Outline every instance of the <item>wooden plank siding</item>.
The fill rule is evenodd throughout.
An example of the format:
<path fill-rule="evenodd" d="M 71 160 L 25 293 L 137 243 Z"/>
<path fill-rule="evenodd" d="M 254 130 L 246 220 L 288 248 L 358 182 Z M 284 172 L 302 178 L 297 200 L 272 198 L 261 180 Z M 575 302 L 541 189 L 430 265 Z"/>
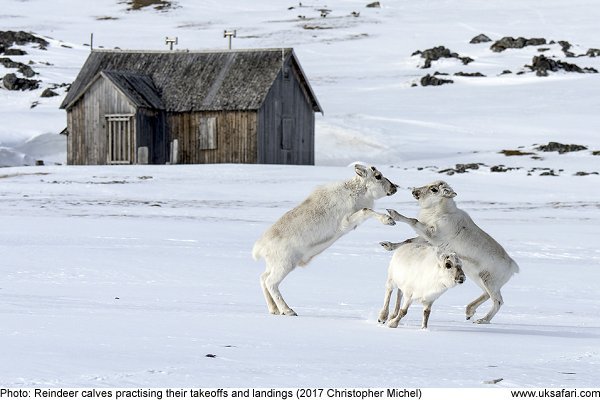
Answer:
<path fill-rule="evenodd" d="M 175 113 L 167 113 L 167 119 L 170 130 L 169 135 L 171 140 L 177 139 L 179 143 L 179 162 L 184 164 L 195 163 L 256 163 L 257 124 L 256 111 L 212 111 L 210 112 Z M 216 118 L 216 149 L 201 150 L 200 134 L 202 130 L 202 118 Z"/>
<path fill-rule="evenodd" d="M 297 74 L 289 61 L 278 75 L 269 92 L 263 105 L 258 111 L 258 147 L 257 151 L 258 163 L 273 164 L 291 164 L 314 165 L 314 112 L 311 105 L 307 100 L 306 93 L 299 82 Z"/>
<path fill-rule="evenodd" d="M 102 165 L 107 164 L 108 156 L 108 136 L 105 115 L 110 114 L 134 114 L 136 110 L 135 106 L 106 79 L 98 78 L 90 87 L 80 99 L 69 109 L 68 128 L 68 146 L 70 150 L 68 163 L 72 165 Z"/>
<path fill-rule="evenodd" d="M 131 122 L 123 122 L 123 126 L 130 126 L 135 135 L 131 141 L 130 158 L 114 158 L 113 162 L 161 164 L 168 163 L 193 164 L 218 163 L 314 164 L 314 113 L 322 110 L 292 49 L 291 48 L 203 52 L 93 51 L 60 107 L 67 109 L 67 163 L 77 165 L 99 165 L 108 163 L 109 152 L 107 115 L 131 115 Z M 115 135 L 114 143 L 121 143 Z"/>

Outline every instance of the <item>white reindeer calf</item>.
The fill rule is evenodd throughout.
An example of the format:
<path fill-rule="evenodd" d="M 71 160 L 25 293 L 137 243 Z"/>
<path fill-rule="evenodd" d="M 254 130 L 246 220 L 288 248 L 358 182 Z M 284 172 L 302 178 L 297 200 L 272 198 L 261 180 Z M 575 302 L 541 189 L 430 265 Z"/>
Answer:
<path fill-rule="evenodd" d="M 424 305 L 422 325 L 422 329 L 427 329 L 432 304 L 448 289 L 464 282 L 465 275 L 462 269 L 462 262 L 455 253 L 442 252 L 422 238 L 413 238 L 400 243 L 381 242 L 382 246 L 390 251 L 395 251 L 388 269 L 388 278 L 386 284 L 386 290 L 383 307 L 379 315 L 379 323 L 385 323 L 388 318 L 390 301 L 393 290 L 398 288 L 395 309 L 389 321 L 388 326 L 395 329 L 398 325 L 400 320 L 405 316 L 409 307 L 414 300 L 420 301 Z"/>
<path fill-rule="evenodd" d="M 483 290 L 483 294 L 469 304 L 466 308 L 466 319 L 471 319 L 479 306 L 491 298 L 493 306 L 485 316 L 474 322 L 484 324 L 488 324 L 503 304 L 501 289 L 515 273 L 519 272 L 519 266 L 507 253 L 503 247 L 477 225 L 466 212 L 458 208 L 453 199 L 457 194 L 445 181 L 435 181 L 430 184 L 412 190 L 413 197 L 419 202 L 420 210 L 417 219 L 405 217 L 394 210 L 387 210 L 395 220 L 403 222 L 409 225 L 423 238 L 433 245 L 445 250 L 456 252 L 464 263 L 463 267 L 466 274 L 473 281 Z"/>
<path fill-rule="evenodd" d="M 356 164 L 355 168 L 356 176 L 349 180 L 320 187 L 299 205 L 286 213 L 268 229 L 255 244 L 252 251 L 253 259 L 265 258 L 266 269 L 259 279 L 270 314 L 297 315 L 285 302 L 279 290 L 280 283 L 297 265 L 304 266 L 314 257 L 329 247 L 342 236 L 355 228 L 369 218 L 374 217 L 386 225 L 395 225 L 394 221 L 389 215 L 375 212 L 372 208 L 375 200 L 396 193 L 397 186 L 384 177 L 375 167 L 367 167 Z"/>

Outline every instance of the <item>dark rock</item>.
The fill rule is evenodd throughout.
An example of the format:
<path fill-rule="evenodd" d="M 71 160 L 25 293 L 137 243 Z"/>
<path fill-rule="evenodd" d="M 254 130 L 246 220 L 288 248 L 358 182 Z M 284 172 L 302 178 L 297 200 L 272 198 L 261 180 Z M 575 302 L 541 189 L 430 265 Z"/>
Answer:
<path fill-rule="evenodd" d="M 599 57 L 600 55 L 600 49 L 592 48 L 591 48 L 586 52 L 586 56 L 593 57 Z"/>
<path fill-rule="evenodd" d="M 4 54 L 7 56 L 18 56 L 25 55 L 28 53 L 23 50 L 14 48 L 9 48 L 4 51 Z"/>
<path fill-rule="evenodd" d="M 532 65 L 527 67 L 536 72 L 536 76 L 548 76 L 548 71 L 556 72 L 561 69 L 567 72 L 588 73 L 598 73 L 597 69 L 586 67 L 582 68 L 575 64 L 565 62 L 548 58 L 543 55 L 538 56 L 534 56 L 532 60 Z"/>
<path fill-rule="evenodd" d="M 439 85 L 454 83 L 454 81 L 445 79 L 438 78 L 429 74 L 421 78 L 420 82 L 422 86 L 441 86 Z"/>
<path fill-rule="evenodd" d="M 424 65 L 421 67 L 424 69 L 431 67 L 431 62 L 439 60 L 441 58 L 456 58 L 462 61 L 466 65 L 475 60 L 468 57 L 462 57 L 443 46 L 439 46 L 422 51 L 418 50 L 413 53 L 412 56 L 419 55 L 425 59 Z"/>
<path fill-rule="evenodd" d="M 561 49 L 567 58 L 568 57 L 575 57 L 575 54 L 568 50 L 573 46 L 567 41 L 558 41 L 558 43 L 561 47 Z"/>
<path fill-rule="evenodd" d="M 503 154 L 506 156 L 522 156 L 533 155 L 536 153 L 528 152 L 524 152 L 520 150 L 503 150 L 499 152 L 501 153 L 499 154 Z"/>
<path fill-rule="evenodd" d="M 14 73 L 9 73 L 4 76 L 3 81 L 4 87 L 9 90 L 33 90 L 39 88 L 39 81 L 22 78 L 18 78 Z"/>
<path fill-rule="evenodd" d="M 451 168 L 447 168 L 449 169 L 446 169 L 438 171 L 439 174 L 444 173 L 450 176 L 455 174 L 457 172 L 453 169 Z"/>
<path fill-rule="evenodd" d="M 512 71 L 508 70 L 503 70 L 505 71 L 502 71 L 501 75 L 510 74 L 512 74 Z"/>
<path fill-rule="evenodd" d="M 22 64 L 18 67 L 18 71 L 22 73 L 25 77 L 29 78 L 33 77 L 36 73 L 35 72 L 30 66 L 23 64 Z"/>
<path fill-rule="evenodd" d="M 437 71 L 432 75 L 439 76 L 449 76 L 449 73 L 445 73 Z"/>
<path fill-rule="evenodd" d="M 455 76 L 470 77 L 484 77 L 486 76 L 479 72 L 472 73 L 458 72 L 454 74 Z"/>
<path fill-rule="evenodd" d="M 4 58 L 0 58 L 0 65 L 2 65 L 6 68 L 18 68 L 23 63 L 16 62 L 10 59 L 10 58 L 2 57 Z"/>
<path fill-rule="evenodd" d="M 545 52 L 550 50 L 550 48 L 538 48 L 537 51 L 540 52 Z"/>
<path fill-rule="evenodd" d="M 448 175 L 453 175 L 456 173 L 465 173 L 469 171 L 467 170 L 475 170 L 479 169 L 479 166 L 484 164 L 474 163 L 469 163 L 467 164 L 457 164 L 456 163 L 455 168 L 450 168 L 438 171 L 440 173 L 445 173 Z"/>
<path fill-rule="evenodd" d="M 435 61 L 441 58 L 451 58 L 458 55 L 455 53 L 453 53 L 448 49 L 443 46 L 439 46 L 426 50 L 421 53 L 421 57 L 425 59 L 425 65 L 421 68 L 431 68 L 431 61 Z"/>
<path fill-rule="evenodd" d="M 532 38 L 526 40 L 525 46 L 538 46 L 547 44 L 547 43 L 546 39 L 542 38 Z"/>
<path fill-rule="evenodd" d="M 537 46 L 542 45 L 547 43 L 546 39 L 540 38 L 536 38 L 528 39 L 521 37 L 516 38 L 510 37 L 504 37 L 490 46 L 491 50 L 495 52 L 501 52 L 509 48 L 518 49 L 528 46 Z"/>
<path fill-rule="evenodd" d="M 205 357 L 210 358 L 214 358 L 218 357 L 214 354 L 209 354 L 211 353 L 207 354 L 206 353 Z"/>
<path fill-rule="evenodd" d="M 49 88 L 47 88 L 42 92 L 41 97 L 45 98 L 58 96 L 60 95 Z"/>
<path fill-rule="evenodd" d="M 599 175 L 599 173 L 597 172 L 589 172 L 579 171 L 574 174 L 576 176 L 582 176 L 595 175 Z"/>
<path fill-rule="evenodd" d="M 493 41 L 489 37 L 484 34 L 480 34 L 471 39 L 469 43 L 474 44 L 489 42 Z"/>
<path fill-rule="evenodd" d="M 555 171 L 551 169 L 551 170 L 543 172 L 538 176 L 558 176 L 555 172 Z"/>
<path fill-rule="evenodd" d="M 492 166 L 490 169 L 491 172 L 507 172 L 509 169 L 503 165 L 498 165 L 496 166 Z"/>
<path fill-rule="evenodd" d="M 552 152 L 556 151 L 560 154 L 578 151 L 587 150 L 586 146 L 574 144 L 563 144 L 556 142 L 550 142 L 546 145 L 541 145 L 535 148 L 537 150 L 547 152 Z"/>
<path fill-rule="evenodd" d="M 16 31 L 0 31 L 0 44 L 5 46 L 7 48 L 15 44 L 20 45 L 24 45 L 30 43 L 35 43 L 39 44 L 40 49 L 45 49 L 49 44 L 46 40 L 29 33 L 22 31 L 14 32 Z"/>
<path fill-rule="evenodd" d="M 3 57 L 4 58 L 0 58 L 0 65 L 2 65 L 6 68 L 17 68 L 20 73 L 29 78 L 34 76 L 35 75 L 35 71 L 28 65 L 18 62 L 14 61 L 9 58 Z"/>
<path fill-rule="evenodd" d="M 478 170 L 480 164 L 476 163 L 469 163 L 467 164 L 456 164 L 456 169 L 457 171 L 462 173 L 465 172 L 470 169 L 473 170 Z"/>
<path fill-rule="evenodd" d="M 127 11 L 136 10 L 140 10 L 146 7 L 153 6 L 155 10 L 159 11 L 163 11 L 165 12 L 172 8 L 173 6 L 172 2 L 168 0 L 130 0 L 126 2 L 130 6 Z"/>
<path fill-rule="evenodd" d="M 600 156 L 600 151 L 592 151 L 592 155 L 595 156 Z"/>
<path fill-rule="evenodd" d="M 374 2 L 373 2 L 366 5 L 367 8 L 380 8 L 381 6 L 380 2 L 378 1 Z"/>

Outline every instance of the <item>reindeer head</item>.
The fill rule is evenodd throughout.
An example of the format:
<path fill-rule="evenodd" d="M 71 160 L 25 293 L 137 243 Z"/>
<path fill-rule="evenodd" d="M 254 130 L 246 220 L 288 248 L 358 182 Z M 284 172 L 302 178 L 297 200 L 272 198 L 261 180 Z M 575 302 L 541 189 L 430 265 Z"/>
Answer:
<path fill-rule="evenodd" d="M 466 278 L 463 270 L 462 269 L 462 260 L 453 252 L 443 252 L 437 256 L 439 261 L 438 265 L 444 272 L 448 278 L 451 283 L 451 286 L 455 286 L 457 284 L 462 284 Z"/>
<path fill-rule="evenodd" d="M 418 200 L 421 207 L 425 207 L 434 205 L 446 199 L 451 199 L 457 195 L 451 187 L 445 181 L 436 181 L 429 184 L 412 190 L 413 197 Z"/>
<path fill-rule="evenodd" d="M 356 163 L 355 168 L 356 175 L 361 178 L 366 186 L 368 192 L 370 192 L 374 199 L 380 198 L 386 196 L 390 196 L 396 193 L 398 186 L 394 184 L 382 175 L 383 174 L 374 167 L 375 166 L 367 167 Z"/>

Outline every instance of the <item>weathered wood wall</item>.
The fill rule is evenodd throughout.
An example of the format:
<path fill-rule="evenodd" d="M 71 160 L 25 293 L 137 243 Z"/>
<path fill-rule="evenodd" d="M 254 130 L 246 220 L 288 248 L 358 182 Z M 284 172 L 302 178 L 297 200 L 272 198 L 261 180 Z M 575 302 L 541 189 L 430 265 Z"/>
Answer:
<path fill-rule="evenodd" d="M 260 107 L 234 111 L 216 111 L 168 112 L 151 109 L 134 102 L 117 89 L 114 83 L 103 75 L 94 81 L 81 97 L 68 110 L 68 164 L 106 164 L 108 160 L 107 114 L 133 114 L 132 127 L 136 133 L 132 160 L 133 164 L 144 160 L 136 160 L 139 147 L 148 147 L 147 163 L 156 164 L 170 162 L 169 145 L 176 139 L 178 143 L 178 158 L 176 162 L 185 164 L 224 163 L 314 164 L 314 97 L 308 93 L 299 68 L 289 56 L 271 86 Z"/>
<path fill-rule="evenodd" d="M 275 164 L 291 164 L 314 165 L 314 112 L 300 83 L 293 67 L 288 62 L 277 77 L 263 105 L 258 113 L 258 163 Z"/>
<path fill-rule="evenodd" d="M 81 98 L 67 111 L 68 115 L 67 121 L 68 129 L 68 165 L 102 165 L 107 164 L 108 150 L 108 138 L 106 128 L 106 114 L 134 114 L 136 110 L 134 105 L 130 103 L 129 99 L 117 90 L 112 83 L 102 77 L 95 81 Z M 132 122 L 135 130 L 135 118 Z"/>
<path fill-rule="evenodd" d="M 179 144 L 179 163 L 183 164 L 194 163 L 257 163 L 257 114 L 253 111 L 219 111 L 215 112 L 168 113 L 167 118 L 169 129 L 169 140 L 177 139 Z M 200 141 L 201 125 L 202 118 L 216 118 L 216 126 L 217 144 L 216 149 L 202 150 Z"/>

